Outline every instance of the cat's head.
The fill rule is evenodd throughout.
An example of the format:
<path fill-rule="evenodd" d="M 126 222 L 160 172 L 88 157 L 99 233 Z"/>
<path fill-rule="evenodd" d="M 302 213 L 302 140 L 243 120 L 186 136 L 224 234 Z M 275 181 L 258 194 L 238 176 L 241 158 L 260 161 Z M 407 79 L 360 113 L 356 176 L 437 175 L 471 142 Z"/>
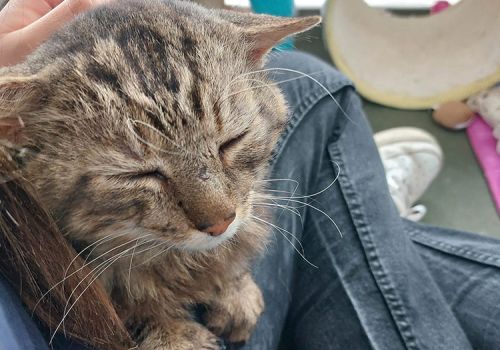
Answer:
<path fill-rule="evenodd" d="M 165 246 L 193 251 L 213 248 L 230 239 L 252 219 L 253 193 L 259 188 L 277 138 L 286 122 L 286 106 L 280 91 L 261 70 L 265 56 L 274 45 L 286 36 L 303 31 L 318 23 L 318 18 L 287 19 L 211 10 L 183 2 L 151 0 L 147 1 L 119 1 L 80 16 L 53 37 L 21 65 L 0 70 L 0 135 L 23 149 L 23 174 L 35 185 L 43 202 L 54 215 L 63 231 L 75 242 L 94 243 L 100 239 L 118 242 L 162 242 Z"/>

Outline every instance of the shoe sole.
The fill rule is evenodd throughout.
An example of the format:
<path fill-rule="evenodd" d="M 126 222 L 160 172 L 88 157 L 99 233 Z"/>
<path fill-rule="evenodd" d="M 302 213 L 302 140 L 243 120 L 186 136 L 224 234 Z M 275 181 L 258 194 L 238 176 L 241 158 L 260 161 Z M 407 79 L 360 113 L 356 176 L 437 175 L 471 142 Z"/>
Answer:
<path fill-rule="evenodd" d="M 400 127 L 396 128 L 393 128 L 379 132 L 374 135 L 374 140 L 378 147 L 397 143 L 408 142 L 421 142 L 430 143 L 436 146 L 439 150 L 439 154 L 442 155 L 442 150 L 439 144 L 435 138 L 430 134 L 420 129 L 411 127 Z"/>

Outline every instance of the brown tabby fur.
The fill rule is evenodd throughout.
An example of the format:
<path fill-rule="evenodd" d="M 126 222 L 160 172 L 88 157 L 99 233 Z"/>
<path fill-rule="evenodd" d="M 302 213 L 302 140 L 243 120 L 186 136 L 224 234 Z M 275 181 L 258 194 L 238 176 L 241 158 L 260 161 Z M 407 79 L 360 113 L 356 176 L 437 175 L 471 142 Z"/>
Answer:
<path fill-rule="evenodd" d="M 263 309 L 262 294 L 248 273 L 250 260 L 266 243 L 266 230 L 251 215 L 262 216 L 254 207 L 274 144 L 286 121 L 286 105 L 278 88 L 270 83 L 264 72 L 248 73 L 261 69 L 265 53 L 281 39 L 318 23 L 318 18 L 286 19 L 205 9 L 196 5 L 174 1 L 117 1 L 80 16 L 48 41 L 22 64 L 0 70 L 0 135 L 24 149 L 21 173 L 35 187 L 41 201 L 56 221 L 58 227 L 94 270 L 89 278 L 98 277 L 111 297 L 118 313 L 141 349 L 219 349 L 217 336 L 233 342 L 244 342 L 248 339 Z M 221 237 L 212 237 L 199 230 L 227 218 L 236 212 L 235 222 Z M 192 320 L 191 308 L 198 304 L 205 304 L 204 327 Z"/>

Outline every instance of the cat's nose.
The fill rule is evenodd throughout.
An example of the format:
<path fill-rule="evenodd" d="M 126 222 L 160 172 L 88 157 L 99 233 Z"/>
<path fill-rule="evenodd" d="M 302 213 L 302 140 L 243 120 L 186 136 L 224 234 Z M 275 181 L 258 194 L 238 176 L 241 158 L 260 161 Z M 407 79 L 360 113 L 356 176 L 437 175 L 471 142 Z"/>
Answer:
<path fill-rule="evenodd" d="M 210 224 L 200 225 L 196 228 L 200 231 L 207 233 L 212 236 L 218 236 L 223 234 L 234 220 L 237 214 L 233 213 L 226 218 L 214 224 Z"/>

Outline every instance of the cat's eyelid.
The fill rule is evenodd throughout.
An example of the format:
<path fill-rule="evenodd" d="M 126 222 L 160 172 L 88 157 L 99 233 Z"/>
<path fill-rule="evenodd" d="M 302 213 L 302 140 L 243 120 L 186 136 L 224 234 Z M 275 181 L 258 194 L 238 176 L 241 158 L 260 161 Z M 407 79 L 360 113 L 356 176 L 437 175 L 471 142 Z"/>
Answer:
<path fill-rule="evenodd" d="M 225 142 L 219 147 L 219 151 L 222 153 L 226 150 L 234 146 L 242 140 L 249 132 L 249 130 L 246 130 L 237 136 Z"/>
<path fill-rule="evenodd" d="M 164 174 L 161 170 L 157 169 L 150 169 L 152 170 L 128 172 L 120 174 L 116 176 L 122 178 L 129 180 L 137 180 L 150 177 L 150 178 L 154 178 L 160 181 L 168 181 L 168 176 Z"/>

